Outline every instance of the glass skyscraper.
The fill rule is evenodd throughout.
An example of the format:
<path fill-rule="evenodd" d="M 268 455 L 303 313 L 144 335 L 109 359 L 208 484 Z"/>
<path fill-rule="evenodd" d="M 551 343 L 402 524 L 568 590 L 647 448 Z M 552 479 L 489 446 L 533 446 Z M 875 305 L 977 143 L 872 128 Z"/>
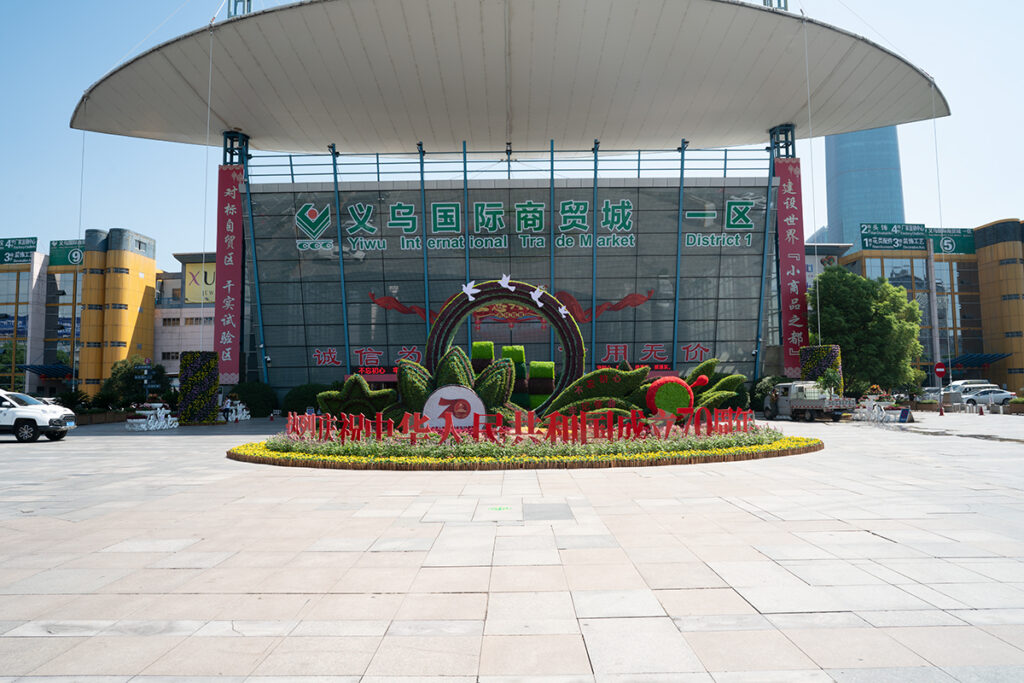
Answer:
<path fill-rule="evenodd" d="M 898 139 L 895 126 L 826 137 L 826 160 L 828 215 L 828 241 L 834 243 L 852 243 L 852 251 L 861 250 L 860 223 L 901 223 L 905 221 Z"/>

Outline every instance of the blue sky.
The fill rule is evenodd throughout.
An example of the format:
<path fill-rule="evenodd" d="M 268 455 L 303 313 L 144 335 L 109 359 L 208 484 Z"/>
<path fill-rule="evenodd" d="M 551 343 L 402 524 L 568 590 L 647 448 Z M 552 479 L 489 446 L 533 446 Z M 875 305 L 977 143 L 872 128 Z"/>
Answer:
<path fill-rule="evenodd" d="M 204 243 L 213 248 L 213 206 L 204 207 L 204 192 L 219 160 L 219 135 L 214 135 L 215 148 L 157 142 L 70 130 L 68 123 L 82 92 L 121 62 L 160 43 L 207 24 L 222 3 L 218 0 L 105 0 L 101 2 L 0 0 L 0 59 L 4 96 L 0 116 L 5 162 L 0 168 L 0 199 L 5 210 L 0 222 L 0 237 L 38 236 L 44 252 L 50 240 L 76 238 L 80 229 L 126 227 L 157 238 L 159 267 L 176 269 L 171 253 L 202 250 Z M 909 124 L 899 128 L 907 221 L 947 227 L 974 227 L 997 219 L 1024 217 L 1024 137 L 1020 132 L 1024 99 L 1018 31 L 1024 23 L 1024 5 L 1014 0 L 987 0 L 982 4 L 949 0 L 790 0 L 789 8 L 869 38 L 903 56 L 933 76 L 949 102 L 954 115 L 938 121 Z M 809 232 L 826 221 L 824 146 L 820 140 L 797 144 L 805 169 L 813 163 L 815 173 L 805 176 L 805 215 Z M 281 4 L 273 0 L 253 0 L 254 9 Z"/>

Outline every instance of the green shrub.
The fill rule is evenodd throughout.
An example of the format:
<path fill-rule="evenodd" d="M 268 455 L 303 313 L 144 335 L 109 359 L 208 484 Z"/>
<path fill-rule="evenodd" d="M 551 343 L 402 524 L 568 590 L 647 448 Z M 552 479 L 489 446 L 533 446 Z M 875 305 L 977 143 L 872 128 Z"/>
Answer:
<path fill-rule="evenodd" d="M 684 378 L 688 384 L 692 387 L 697 378 L 701 375 L 707 375 L 710 381 L 719 361 L 717 358 L 711 358 L 700 364 L 695 368 Z M 681 373 L 679 377 L 684 377 Z"/>
<path fill-rule="evenodd" d="M 734 374 L 723 377 L 712 385 L 709 382 L 710 389 L 706 390 L 709 392 L 716 391 L 734 391 L 746 381 L 746 377 L 741 374 Z"/>
<path fill-rule="evenodd" d="M 439 387 L 449 385 L 457 385 L 472 388 L 475 378 L 471 361 L 461 347 L 453 346 L 441 357 L 434 374 L 434 386 Z"/>
<path fill-rule="evenodd" d="M 765 376 L 760 379 L 755 386 L 751 396 L 751 400 L 754 407 L 759 410 L 763 407 L 764 400 L 777 384 L 789 381 L 789 378 L 782 376 Z"/>
<path fill-rule="evenodd" d="M 277 396 L 270 385 L 257 381 L 239 383 L 231 389 L 231 393 L 237 394 L 241 402 L 245 404 L 250 413 L 254 417 L 268 417 L 278 404 Z"/>
<path fill-rule="evenodd" d="M 562 407 L 585 399 L 608 398 L 624 398 L 636 391 L 645 380 L 649 371 L 649 367 L 643 367 L 632 371 L 624 371 L 613 368 L 600 369 L 586 374 L 571 384 L 560 394 L 556 397 L 546 410 L 549 414 L 558 410 Z"/>
<path fill-rule="evenodd" d="M 61 405 L 67 408 L 73 412 L 79 412 L 89 407 L 89 396 L 80 390 L 69 390 L 59 393 L 56 397 L 57 402 Z"/>
<path fill-rule="evenodd" d="M 421 365 L 413 361 L 403 359 L 398 361 L 397 367 L 398 381 L 398 391 L 401 402 L 409 412 L 422 412 L 426 400 L 434 387 L 433 379 L 429 371 Z"/>
<path fill-rule="evenodd" d="M 492 363 L 477 377 L 474 389 L 483 402 L 488 411 L 508 403 L 512 393 L 514 382 L 514 369 L 513 362 L 505 357 Z"/>
<path fill-rule="evenodd" d="M 735 390 L 736 396 L 725 401 L 721 405 L 722 408 L 731 408 L 743 410 L 748 410 L 751 406 L 751 399 L 749 391 L 746 384 L 740 384 Z"/>
<path fill-rule="evenodd" d="M 1017 397 L 1010 399 L 1009 403 L 1012 404 L 1024 404 L 1024 397 Z"/>
<path fill-rule="evenodd" d="M 722 407 L 723 403 L 737 396 L 737 393 L 732 391 L 709 391 L 702 394 L 699 399 L 695 399 L 698 407 L 704 407 L 710 409 Z"/>
<path fill-rule="evenodd" d="M 475 360 L 494 360 L 494 343 L 491 341 L 478 341 L 472 343 L 471 354 L 471 358 Z"/>
<path fill-rule="evenodd" d="M 508 358 L 515 363 L 525 363 L 525 348 L 521 345 L 508 345 L 502 347 L 502 358 Z"/>
<path fill-rule="evenodd" d="M 529 376 L 531 379 L 536 378 L 545 378 L 554 379 L 555 377 L 554 362 L 546 361 L 531 361 L 529 365 Z"/>
<path fill-rule="evenodd" d="M 308 407 L 316 408 L 318 406 L 317 395 L 330 389 L 328 385 L 316 383 L 309 383 L 292 388 L 286 395 L 282 402 L 282 409 L 285 414 L 292 412 L 301 413 L 305 413 Z"/>
<path fill-rule="evenodd" d="M 102 412 L 122 407 L 122 398 L 114 391 L 102 388 L 90 399 L 90 407 L 97 410 L 97 412 Z"/>
<path fill-rule="evenodd" d="M 338 416 L 342 414 L 360 414 L 371 417 L 397 401 L 397 393 L 394 389 L 372 390 L 364 378 L 358 374 L 352 374 L 338 390 L 324 391 L 317 395 L 318 404 L 323 412 Z"/>

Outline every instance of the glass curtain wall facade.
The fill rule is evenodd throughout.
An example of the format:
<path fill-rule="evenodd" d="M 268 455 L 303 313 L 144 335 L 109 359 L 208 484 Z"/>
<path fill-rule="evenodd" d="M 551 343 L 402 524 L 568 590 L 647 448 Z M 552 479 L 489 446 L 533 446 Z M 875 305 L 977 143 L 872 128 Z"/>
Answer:
<path fill-rule="evenodd" d="M 26 362 L 30 292 L 31 287 L 29 267 L 7 266 L 0 266 L 6 270 L 0 271 L 0 388 L 12 390 L 24 390 L 25 372 L 15 367 Z"/>
<path fill-rule="evenodd" d="M 259 369 L 254 324 L 262 317 L 270 383 L 279 391 L 309 382 L 343 381 L 348 369 L 368 375 L 391 373 L 400 358 L 422 359 L 427 333 L 426 319 L 469 282 L 510 277 L 548 287 L 567 307 L 578 322 L 587 347 L 587 367 L 616 364 L 623 360 L 666 370 L 690 368 L 706 358 L 719 357 L 727 370 L 753 376 L 763 250 L 765 246 L 766 216 L 766 178 L 687 179 L 681 208 L 677 179 L 601 179 L 595 198 L 593 183 L 579 180 L 539 181 L 490 181 L 466 190 L 457 182 L 427 182 L 422 197 L 419 182 L 349 183 L 342 187 L 340 229 L 343 259 L 339 265 L 337 214 L 333 187 L 327 183 L 252 186 L 255 245 L 247 241 L 247 300 L 250 304 L 248 377 L 257 380 Z M 549 327 L 528 309 L 494 306 L 478 311 L 464 324 L 456 343 L 484 340 L 525 346 L 527 361 L 558 359 L 559 350 Z M 777 288 L 772 267 L 764 318 L 777 317 Z M 331 226 L 313 241 L 307 226 L 328 210 Z M 253 254 L 257 260 L 262 316 L 255 311 Z M 342 307 L 342 266 L 347 304 L 347 336 Z M 768 236 L 769 259 L 774 260 L 774 227 Z M 771 338 L 765 323 L 765 343 L 779 343 Z M 677 234 L 679 265 L 677 290 Z"/>
<path fill-rule="evenodd" d="M 828 220 L 827 236 L 818 241 L 852 244 L 851 252 L 861 250 L 860 223 L 904 223 L 904 208 L 898 138 L 895 126 L 826 137 L 826 172 Z"/>

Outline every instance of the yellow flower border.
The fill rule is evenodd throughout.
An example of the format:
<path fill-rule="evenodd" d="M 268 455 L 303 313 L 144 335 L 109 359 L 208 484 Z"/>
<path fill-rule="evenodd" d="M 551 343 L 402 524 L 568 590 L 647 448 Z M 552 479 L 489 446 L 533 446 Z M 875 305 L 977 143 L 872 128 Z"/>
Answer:
<path fill-rule="evenodd" d="M 631 454 L 615 453 L 581 456 L 575 455 L 556 458 L 542 458 L 513 453 L 495 458 L 428 458 L 412 454 L 400 457 L 382 457 L 330 455 L 272 451 L 262 442 L 246 443 L 226 452 L 229 459 L 245 462 L 283 466 L 327 469 L 386 470 L 487 470 L 631 467 L 728 462 L 801 454 L 822 450 L 825 446 L 821 440 L 803 437 L 785 437 L 769 444 L 702 450 L 664 451 Z"/>

